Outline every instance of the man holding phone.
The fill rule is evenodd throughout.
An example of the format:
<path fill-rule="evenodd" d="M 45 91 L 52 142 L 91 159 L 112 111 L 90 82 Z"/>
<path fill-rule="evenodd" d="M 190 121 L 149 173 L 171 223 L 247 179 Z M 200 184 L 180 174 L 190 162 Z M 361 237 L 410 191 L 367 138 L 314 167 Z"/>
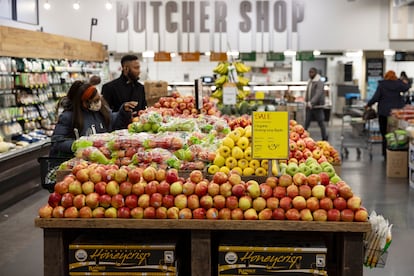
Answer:
<path fill-rule="evenodd" d="M 140 73 L 140 63 L 137 56 L 133 55 L 126 55 L 121 58 L 122 73 L 120 77 L 116 79 L 104 84 L 102 88 L 102 94 L 112 110 L 112 111 L 117 112 L 124 102 L 137 102 L 137 104 L 133 111 L 134 116 L 138 111 L 143 110 L 147 107 L 146 97 L 144 87 L 141 83 L 138 82 Z"/>

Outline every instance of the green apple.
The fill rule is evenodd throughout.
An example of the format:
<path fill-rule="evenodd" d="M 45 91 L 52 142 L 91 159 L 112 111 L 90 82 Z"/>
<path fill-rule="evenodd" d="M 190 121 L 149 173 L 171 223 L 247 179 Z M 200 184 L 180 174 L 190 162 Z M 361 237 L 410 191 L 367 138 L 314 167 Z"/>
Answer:
<path fill-rule="evenodd" d="M 342 180 L 336 173 L 335 175 L 330 178 L 330 181 L 335 184 Z"/>
<path fill-rule="evenodd" d="M 286 172 L 287 173 L 292 176 L 296 173 L 299 172 L 299 168 L 297 164 L 295 163 L 290 163 L 287 165 Z"/>
<path fill-rule="evenodd" d="M 334 168 L 331 164 L 330 166 L 326 166 L 323 168 L 321 169 L 328 174 L 331 179 L 336 173 Z"/>
<path fill-rule="evenodd" d="M 280 173 L 282 174 L 286 173 L 287 168 L 287 164 L 285 163 L 279 163 L 279 165 Z"/>
<path fill-rule="evenodd" d="M 312 157 L 308 157 L 305 162 L 305 164 L 309 166 L 309 165 L 313 164 L 317 164 L 318 163 L 316 159 Z"/>
<path fill-rule="evenodd" d="M 322 168 L 323 169 L 326 167 L 331 166 L 332 168 L 332 164 L 327 161 L 322 161 L 324 162 L 320 163 L 320 165 Z"/>
<path fill-rule="evenodd" d="M 312 172 L 311 168 L 305 165 L 306 166 L 299 167 L 299 171 L 307 176 L 308 176 L 313 173 Z"/>
<path fill-rule="evenodd" d="M 318 173 L 322 172 L 322 168 L 317 162 L 316 164 L 312 164 L 309 166 L 313 174 L 320 174 Z"/>

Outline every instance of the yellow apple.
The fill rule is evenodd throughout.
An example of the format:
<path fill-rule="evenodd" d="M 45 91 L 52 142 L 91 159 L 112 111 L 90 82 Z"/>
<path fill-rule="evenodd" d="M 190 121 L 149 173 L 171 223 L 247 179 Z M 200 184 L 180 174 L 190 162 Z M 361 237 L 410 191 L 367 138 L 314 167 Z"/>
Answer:
<path fill-rule="evenodd" d="M 253 126 L 250 125 L 246 126 L 244 130 L 245 130 L 244 133 L 244 137 L 249 138 L 252 136 L 252 127 Z"/>
<path fill-rule="evenodd" d="M 243 170 L 249 166 L 249 161 L 243 158 L 239 160 L 238 161 L 238 166 Z"/>
<path fill-rule="evenodd" d="M 224 137 L 222 141 L 222 145 L 229 147 L 231 150 L 234 147 L 235 143 L 233 139 L 228 136 Z"/>
<path fill-rule="evenodd" d="M 219 171 L 222 172 L 226 173 L 224 174 L 229 174 L 230 173 L 230 169 L 228 167 L 224 166 L 223 166 L 221 167 L 220 167 Z"/>
<path fill-rule="evenodd" d="M 245 167 L 247 168 L 243 169 L 242 175 L 245 176 L 249 176 L 253 175 L 255 171 L 254 170 L 254 169 L 250 167 Z"/>
<path fill-rule="evenodd" d="M 241 127 L 236 127 L 235 130 L 239 131 L 240 135 L 243 136 L 244 136 L 245 132 L 245 128 Z"/>
<path fill-rule="evenodd" d="M 225 158 L 229 157 L 231 154 L 231 149 L 228 147 L 224 145 L 221 145 L 218 150 L 220 155 L 224 157 Z"/>
<path fill-rule="evenodd" d="M 239 141 L 238 140 L 241 136 L 240 132 L 236 129 L 232 131 L 228 134 L 228 137 L 232 138 L 234 141 L 235 142 Z"/>
<path fill-rule="evenodd" d="M 244 153 L 242 149 L 240 147 L 236 146 L 232 148 L 232 152 L 231 156 L 235 158 L 236 159 L 242 159 L 244 157 Z"/>
<path fill-rule="evenodd" d="M 265 160 L 261 160 L 261 167 L 265 169 L 269 168 L 268 167 L 268 160 L 264 159 Z"/>
<path fill-rule="evenodd" d="M 259 160 L 253 159 L 251 161 L 250 159 L 249 166 L 250 167 L 254 169 L 252 170 L 256 170 L 259 166 L 260 168 L 260 164 Z"/>
<path fill-rule="evenodd" d="M 251 153 L 251 148 L 249 147 L 245 149 L 244 152 L 244 158 L 249 161 L 252 160 Z"/>
<path fill-rule="evenodd" d="M 224 166 L 225 162 L 225 158 L 222 156 L 223 155 L 217 154 L 213 161 L 213 164 L 219 166 L 217 167 L 221 167 Z"/>
<path fill-rule="evenodd" d="M 237 147 L 238 145 L 241 149 L 245 149 L 249 147 L 250 143 L 248 138 L 246 137 L 240 137 L 237 142 Z"/>
<path fill-rule="evenodd" d="M 260 176 L 266 176 L 267 174 L 267 170 L 261 167 L 258 167 L 255 171 L 255 175 Z"/>
<path fill-rule="evenodd" d="M 218 166 L 213 164 L 214 165 L 210 165 L 208 169 L 208 173 L 213 175 L 217 172 L 219 171 L 219 167 Z"/>
<path fill-rule="evenodd" d="M 243 171 L 240 167 L 237 166 L 235 167 L 230 171 L 233 172 L 234 172 L 240 175 L 242 175 Z"/>
<path fill-rule="evenodd" d="M 237 166 L 238 162 L 237 161 L 234 157 L 230 156 L 228 158 L 227 156 L 225 163 L 226 167 L 229 167 L 227 168 L 232 169 Z"/>

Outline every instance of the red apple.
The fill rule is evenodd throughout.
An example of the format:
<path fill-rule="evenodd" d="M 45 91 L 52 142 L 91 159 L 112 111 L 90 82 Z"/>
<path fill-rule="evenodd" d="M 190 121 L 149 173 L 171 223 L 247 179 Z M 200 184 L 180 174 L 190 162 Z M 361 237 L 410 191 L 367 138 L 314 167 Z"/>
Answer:
<path fill-rule="evenodd" d="M 272 214 L 272 218 L 276 220 L 285 220 L 285 210 L 281 208 L 277 208 L 273 210 Z"/>
<path fill-rule="evenodd" d="M 295 209 L 300 210 L 305 209 L 307 205 L 306 199 L 302 196 L 299 195 L 295 197 L 292 200 L 292 204 Z"/>
<path fill-rule="evenodd" d="M 245 185 L 244 185 L 240 183 L 238 184 L 236 184 L 232 186 L 232 194 L 237 197 L 240 197 L 245 195 L 246 194 L 246 190 Z"/>
<path fill-rule="evenodd" d="M 266 199 L 266 208 L 268 208 L 272 210 L 273 210 L 279 207 L 279 199 L 275 197 L 270 197 Z"/>
<path fill-rule="evenodd" d="M 273 190 L 278 184 L 278 178 L 274 176 L 270 176 L 269 178 L 268 176 L 265 183 L 271 187 Z"/>
<path fill-rule="evenodd" d="M 167 208 L 163 206 L 159 206 L 161 207 L 156 208 L 155 214 L 155 218 L 160 219 L 167 219 L 168 217 L 167 212 Z"/>
<path fill-rule="evenodd" d="M 293 178 L 293 183 L 299 186 L 300 185 L 302 185 L 307 184 L 308 178 L 306 175 L 300 172 L 294 174 L 292 180 Z"/>
<path fill-rule="evenodd" d="M 146 186 L 145 187 L 145 193 L 149 195 L 153 195 L 152 194 L 157 192 L 157 188 L 159 184 L 158 181 L 154 180 L 149 182 L 148 182 Z"/>
<path fill-rule="evenodd" d="M 341 211 L 347 208 L 347 201 L 342 197 L 338 197 L 333 200 L 333 202 L 334 208 L 339 210 Z"/>
<path fill-rule="evenodd" d="M 327 185 L 330 183 L 330 177 L 328 173 L 326 172 L 321 172 L 319 173 L 320 181 L 321 184 L 326 186 Z"/>
<path fill-rule="evenodd" d="M 153 208 L 157 208 L 161 206 L 162 206 L 162 200 L 163 196 L 159 193 L 154 193 L 150 195 L 150 206 L 155 207 Z"/>
<path fill-rule="evenodd" d="M 132 210 L 134 208 L 138 206 L 138 196 L 134 194 L 130 194 L 125 197 L 125 206 L 126 206 Z"/>
<path fill-rule="evenodd" d="M 328 197 L 325 197 L 319 200 L 319 202 L 320 208 L 325 210 L 327 211 L 331 209 L 333 209 L 333 203 L 332 199 Z"/>
<path fill-rule="evenodd" d="M 160 193 L 161 195 L 165 195 L 169 194 L 170 190 L 170 185 L 166 180 L 162 180 L 156 187 L 157 188 L 156 192 Z M 184 191 L 184 184 L 183 186 L 183 193 Z"/>
<path fill-rule="evenodd" d="M 174 198 L 176 198 L 172 195 L 168 194 L 169 195 L 164 195 L 162 201 L 162 205 L 168 209 L 169 208 L 173 207 L 174 205 Z"/>
<path fill-rule="evenodd" d="M 111 197 L 111 206 L 115 208 L 119 208 L 124 206 L 125 205 L 125 201 L 123 196 L 120 194 L 116 194 Z"/>
<path fill-rule="evenodd" d="M 296 209 L 293 208 L 291 209 L 286 210 L 285 215 L 285 217 L 289 220 L 300 220 L 300 212 Z"/>
<path fill-rule="evenodd" d="M 208 185 L 208 194 L 213 197 L 219 194 L 220 194 L 220 185 L 212 181 Z"/>
<path fill-rule="evenodd" d="M 107 194 L 104 194 L 99 196 L 99 205 L 102 207 L 107 208 L 111 206 L 112 197 L 111 196 Z"/>
<path fill-rule="evenodd" d="M 284 197 L 279 200 L 279 204 L 280 208 L 284 209 L 286 211 L 292 208 L 292 199 L 293 198 L 285 196 L 287 197 Z"/>
<path fill-rule="evenodd" d="M 279 186 L 286 187 L 292 184 L 292 177 L 288 174 L 282 174 L 279 178 Z"/>
<path fill-rule="evenodd" d="M 132 209 L 131 208 L 130 214 L 132 218 L 137 219 L 143 219 L 144 215 L 144 209 L 141 207 L 136 207 Z"/>
<path fill-rule="evenodd" d="M 48 204 L 52 207 L 54 208 L 55 207 L 59 205 L 60 205 L 61 199 L 62 199 L 62 195 L 61 194 L 57 192 L 54 192 L 50 194 L 48 200 Z"/>
<path fill-rule="evenodd" d="M 73 194 L 68 192 L 68 193 L 63 194 L 61 200 L 61 204 L 65 209 L 70 207 L 73 206 L 73 202 L 74 196 Z"/>
<path fill-rule="evenodd" d="M 218 211 L 218 219 L 226 220 L 230 220 L 231 218 L 231 210 L 228 208 L 223 208 Z"/>
<path fill-rule="evenodd" d="M 228 177 L 226 173 L 219 171 L 220 172 L 216 172 L 213 176 L 213 182 L 218 183 L 216 184 L 221 184 L 225 183 L 228 179 Z"/>
<path fill-rule="evenodd" d="M 336 185 L 334 184 L 329 184 L 327 185 L 326 186 L 325 193 L 326 197 L 327 197 L 333 200 L 338 197 L 339 193 L 339 191 Z"/>
<path fill-rule="evenodd" d="M 54 187 L 54 191 L 60 194 L 60 195 L 64 195 L 63 194 L 68 192 L 68 190 L 69 182 L 60 181 L 56 183 Z"/>
<path fill-rule="evenodd" d="M 205 209 L 207 210 L 213 207 L 214 201 L 213 203 L 213 198 L 209 195 L 205 195 L 200 198 L 200 206 Z"/>
<path fill-rule="evenodd" d="M 133 184 L 138 183 L 141 179 L 141 170 L 137 168 L 135 168 L 131 170 L 128 173 L 128 181 Z"/>
<path fill-rule="evenodd" d="M 197 209 L 193 209 L 192 214 L 193 219 L 205 219 L 206 217 L 206 210 L 203 208 L 195 208 Z"/>
<path fill-rule="evenodd" d="M 220 185 L 220 194 L 224 196 L 225 197 L 231 196 L 232 194 L 232 187 L 233 187 L 229 182 L 225 182 Z M 260 194 L 260 191 L 259 192 Z"/>
<path fill-rule="evenodd" d="M 307 184 L 299 186 L 299 195 L 304 197 L 306 199 L 310 198 L 312 194 L 312 188 L 308 185 Z"/>
<path fill-rule="evenodd" d="M 313 217 L 315 221 L 327 221 L 327 211 L 323 209 L 318 209 L 314 211 L 313 212 Z"/>
<path fill-rule="evenodd" d="M 268 184 L 264 183 L 263 183 L 259 185 L 260 189 L 260 196 L 266 199 L 272 196 L 273 194 L 273 189 Z"/>
<path fill-rule="evenodd" d="M 261 192 L 260 191 L 260 187 L 257 181 L 253 180 L 248 180 L 246 183 L 246 188 L 247 194 L 253 198 L 255 198 L 259 197 Z"/>
<path fill-rule="evenodd" d="M 267 208 L 266 208 L 262 210 L 258 213 L 258 219 L 261 220 L 270 220 L 272 219 L 272 215 L 273 213 L 271 209 Z"/>
<path fill-rule="evenodd" d="M 48 204 L 46 204 L 39 208 L 38 213 L 40 218 L 51 218 L 54 208 Z"/>
<path fill-rule="evenodd" d="M 83 194 L 80 194 L 76 195 L 73 199 L 73 206 L 74 206 L 79 210 L 84 206 L 86 205 L 86 196 Z"/>
<path fill-rule="evenodd" d="M 174 205 L 177 207 L 181 210 L 182 209 L 187 208 L 187 196 L 183 194 L 180 194 L 176 196 L 174 200 Z"/>
<path fill-rule="evenodd" d="M 55 218 L 63 218 L 64 216 L 64 212 L 65 208 L 63 206 L 59 205 L 59 206 L 54 207 L 52 213 L 52 217 Z"/>
<path fill-rule="evenodd" d="M 168 219 L 177 219 L 179 218 L 179 214 L 180 210 L 177 207 L 173 206 L 167 209 L 167 215 Z"/>
<path fill-rule="evenodd" d="M 236 208 L 231 210 L 231 219 L 234 220 L 243 220 L 244 218 L 244 214 L 243 210 L 239 209 L 241 208 Z"/>
<path fill-rule="evenodd" d="M 83 206 L 79 211 L 79 217 L 82 218 L 91 218 L 93 217 L 92 210 L 89 206 Z"/>
<path fill-rule="evenodd" d="M 199 170 L 194 170 L 190 173 L 189 178 L 192 182 L 196 184 L 203 180 L 204 178 L 203 173 Z"/>
<path fill-rule="evenodd" d="M 192 210 L 194 210 L 200 207 L 199 198 L 196 194 L 192 194 L 187 197 L 187 207 L 191 209 Z"/>
<path fill-rule="evenodd" d="M 171 184 L 178 181 L 178 177 L 179 178 L 177 169 L 171 168 L 172 169 L 168 169 L 166 173 L 165 180 L 170 184 Z"/>
<path fill-rule="evenodd" d="M 273 190 L 273 196 L 279 199 L 286 196 L 287 194 L 286 187 L 284 186 L 276 186 Z"/>
<path fill-rule="evenodd" d="M 134 184 L 133 184 L 131 189 L 131 193 L 136 195 L 139 196 L 145 193 L 145 186 L 148 184 L 145 182 L 138 182 Z M 158 190 L 158 185 L 157 188 Z"/>
<path fill-rule="evenodd" d="M 192 213 L 191 209 L 187 208 L 186 208 L 179 210 L 178 218 L 181 219 L 192 219 Z"/>
<path fill-rule="evenodd" d="M 212 207 L 213 208 L 209 208 L 206 212 L 206 218 L 211 220 L 215 220 L 218 219 L 218 210 L 216 208 Z"/>
<path fill-rule="evenodd" d="M 327 220 L 330 221 L 340 221 L 341 219 L 340 210 L 336 209 L 331 209 L 327 211 Z"/>
<path fill-rule="evenodd" d="M 256 210 L 252 208 L 250 208 L 244 211 L 244 219 L 247 220 L 256 220 L 258 219 L 258 215 Z"/>
<path fill-rule="evenodd" d="M 345 209 L 341 211 L 341 221 L 348 222 L 352 222 L 354 219 L 354 211 L 353 211 L 350 209 Z"/>
<path fill-rule="evenodd" d="M 106 187 L 107 183 L 102 181 L 97 183 L 96 183 L 94 187 L 95 191 L 96 192 L 100 195 L 102 195 L 106 193 Z"/>
<path fill-rule="evenodd" d="M 214 196 L 213 197 L 213 207 L 217 209 L 218 210 L 219 210 L 225 207 L 226 205 L 226 198 L 222 195 L 218 194 Z"/>
<path fill-rule="evenodd" d="M 81 184 L 82 192 L 86 195 L 91 193 L 94 192 L 95 183 L 91 181 L 87 181 Z"/>
<path fill-rule="evenodd" d="M 339 187 L 339 195 L 345 199 L 348 199 L 352 197 L 353 195 L 353 193 L 351 187 L 348 185 L 346 184 Z"/>
<path fill-rule="evenodd" d="M 69 183 L 68 190 L 68 192 L 73 194 L 74 195 L 82 194 L 82 186 L 80 181 L 76 180 L 72 181 L 74 182 Z"/>
<path fill-rule="evenodd" d="M 359 209 L 360 209 L 361 205 L 361 198 L 357 196 L 351 196 L 347 201 L 347 205 L 348 209 L 355 211 Z"/>
<path fill-rule="evenodd" d="M 144 208 L 144 209 L 150 206 L 150 195 L 146 194 L 141 194 L 143 195 L 139 196 L 138 201 L 138 206 Z"/>
<path fill-rule="evenodd" d="M 299 190 L 298 186 L 297 186 L 293 184 L 290 185 L 286 188 L 287 196 L 293 199 L 295 197 L 299 195 Z"/>
<path fill-rule="evenodd" d="M 165 181 L 166 181 L 166 170 L 161 168 L 160 168 L 156 171 L 155 180 L 157 180 L 158 182 Z M 165 212 L 166 214 L 166 211 Z"/>
<path fill-rule="evenodd" d="M 104 218 L 105 216 L 105 208 L 101 207 L 97 207 L 92 210 L 92 217 L 95 218 Z"/>
<path fill-rule="evenodd" d="M 78 218 L 79 216 L 79 212 L 77 208 L 73 206 L 66 208 L 64 212 L 64 217 L 67 218 Z"/>
<path fill-rule="evenodd" d="M 76 179 L 82 183 L 88 181 L 89 179 L 89 169 L 87 168 L 83 168 L 76 172 Z"/>
<path fill-rule="evenodd" d="M 116 169 L 114 176 L 114 180 L 119 183 L 121 183 L 126 181 L 128 176 L 128 172 L 125 168 L 121 168 L 117 170 Z"/>
<path fill-rule="evenodd" d="M 231 209 L 229 210 L 233 210 L 237 208 L 238 208 L 239 202 L 238 203 L 238 198 L 235 196 L 230 196 L 226 198 L 226 208 Z"/>
<path fill-rule="evenodd" d="M 311 210 L 311 212 L 313 212 L 318 209 L 319 209 L 319 200 L 315 197 L 311 197 L 307 199 L 307 208 Z"/>
<path fill-rule="evenodd" d="M 307 178 L 307 184 L 311 187 L 313 187 L 320 184 L 321 178 L 320 180 L 320 175 L 318 174 L 310 174 Z"/>
<path fill-rule="evenodd" d="M 197 183 L 194 190 L 194 193 L 200 197 L 206 195 L 208 192 L 208 183 L 206 181 L 202 181 L 198 183 Z"/>
<path fill-rule="evenodd" d="M 359 209 L 354 212 L 354 220 L 358 222 L 364 222 L 368 221 L 368 213 L 366 209 L 362 208 Z"/>
<path fill-rule="evenodd" d="M 228 182 L 233 185 L 233 186 L 241 183 L 242 181 L 241 176 L 239 174 L 235 173 L 230 173 L 230 175 L 228 177 Z"/>
<path fill-rule="evenodd" d="M 143 218 L 146 219 L 154 219 L 156 216 L 156 211 L 154 207 L 150 206 L 145 208 L 144 207 Z"/>

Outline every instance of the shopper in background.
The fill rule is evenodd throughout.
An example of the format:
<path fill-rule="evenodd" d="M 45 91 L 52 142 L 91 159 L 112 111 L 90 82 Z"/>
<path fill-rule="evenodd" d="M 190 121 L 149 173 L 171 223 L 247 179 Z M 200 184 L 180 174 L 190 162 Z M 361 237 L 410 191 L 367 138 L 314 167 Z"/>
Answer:
<path fill-rule="evenodd" d="M 386 157 L 386 145 L 387 145 L 385 136 L 387 132 L 388 122 L 388 115 L 389 117 L 392 109 L 401 108 L 405 106 L 404 98 L 401 93 L 406 91 L 410 88 L 408 82 L 397 78 L 395 71 L 390 70 L 385 73 L 383 80 L 379 81 L 376 91 L 371 99 L 367 103 L 366 107 L 371 107 L 374 103 L 378 103 L 378 109 L 377 111 L 378 115 L 379 127 L 382 137 L 382 153 L 385 159 Z"/>
<path fill-rule="evenodd" d="M 61 113 L 72 109 L 72 101 L 76 93 L 80 86 L 84 84 L 84 82 L 80 81 L 75 81 L 71 86 L 68 91 L 66 95 L 59 99 L 56 106 L 55 117 L 55 121 L 57 121 Z"/>
<path fill-rule="evenodd" d="M 97 75 L 92 75 L 89 79 L 89 83 L 92 85 L 96 86 L 100 84 L 101 82 L 101 78 Z"/>
<path fill-rule="evenodd" d="M 95 86 L 88 83 L 82 85 L 76 90 L 72 100 L 72 108 L 63 112 L 60 116 L 53 133 L 52 138 L 52 147 L 50 152 L 50 156 L 55 157 L 73 157 L 72 144 L 74 140 L 81 136 L 86 136 L 97 133 L 103 133 L 112 131 L 118 129 L 126 128 L 130 122 L 132 110 L 136 107 L 137 102 L 126 102 L 122 104 L 119 112 L 112 113 L 105 101 L 98 92 Z"/>
<path fill-rule="evenodd" d="M 144 86 L 138 82 L 140 73 L 140 63 L 137 56 L 133 55 L 127 55 L 121 58 L 122 73 L 120 77 L 114 80 L 104 84 L 102 88 L 102 94 L 105 99 L 108 103 L 110 107 L 113 111 L 118 111 L 122 104 L 129 101 L 135 101 L 139 103 L 133 111 L 136 112 L 145 109 L 147 105 L 145 94 Z"/>
<path fill-rule="evenodd" d="M 305 96 L 306 109 L 306 113 L 305 124 L 304 126 L 306 130 L 309 128 L 311 121 L 316 121 L 320 127 L 322 140 L 328 140 L 328 137 L 324 121 L 324 109 L 325 101 L 324 84 L 320 76 L 317 72 L 317 68 L 311 68 L 309 71 L 309 79 Z"/>

